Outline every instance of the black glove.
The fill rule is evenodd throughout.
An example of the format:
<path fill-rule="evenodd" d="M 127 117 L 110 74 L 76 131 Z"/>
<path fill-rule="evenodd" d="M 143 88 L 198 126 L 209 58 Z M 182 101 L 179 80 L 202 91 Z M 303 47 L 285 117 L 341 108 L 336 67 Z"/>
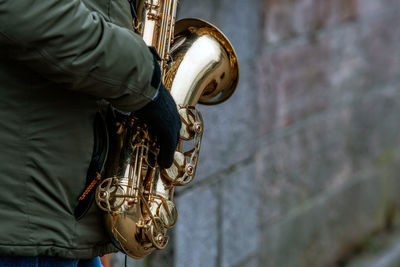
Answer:
<path fill-rule="evenodd" d="M 158 88 L 158 95 L 152 101 L 142 108 L 134 113 L 134 115 L 143 120 L 148 126 L 151 133 L 157 137 L 158 143 L 160 146 L 160 151 L 158 157 L 158 163 L 161 168 L 168 168 L 172 165 L 176 148 L 179 140 L 181 125 L 181 121 L 175 102 L 170 94 L 161 82 L 161 73 L 160 68 L 155 55 L 154 57 L 154 70 L 151 85 L 156 88 Z"/>

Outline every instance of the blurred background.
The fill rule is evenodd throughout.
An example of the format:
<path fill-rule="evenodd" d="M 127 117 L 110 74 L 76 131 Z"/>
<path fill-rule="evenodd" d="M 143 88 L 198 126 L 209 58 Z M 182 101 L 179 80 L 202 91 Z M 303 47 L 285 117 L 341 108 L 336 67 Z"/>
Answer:
<path fill-rule="evenodd" d="M 166 250 L 157 252 L 143 260 L 128 259 L 128 266 L 143 267 L 174 266 L 238 267 L 347 266 L 400 266 L 400 226 L 399 222 L 400 190 L 400 1 L 394 0 L 180 0 L 178 18 L 193 17 L 205 19 L 219 27 L 231 41 L 238 55 L 240 67 L 240 81 L 236 92 L 227 102 L 216 106 L 199 106 L 205 121 L 205 129 L 197 176 L 191 185 L 177 190 L 175 200 L 179 216 L 178 223 L 169 233 L 171 240 Z M 123 266 L 124 258 L 121 253 L 110 256 L 111 267 Z"/>

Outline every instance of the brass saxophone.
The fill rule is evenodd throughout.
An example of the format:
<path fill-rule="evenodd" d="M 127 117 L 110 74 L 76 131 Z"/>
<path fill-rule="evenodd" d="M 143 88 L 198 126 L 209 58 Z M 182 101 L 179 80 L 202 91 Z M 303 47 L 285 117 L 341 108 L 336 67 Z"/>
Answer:
<path fill-rule="evenodd" d="M 116 122 L 110 134 L 110 146 L 104 174 L 105 179 L 97 186 L 95 197 L 97 205 L 106 212 L 105 218 L 107 230 L 116 246 L 130 257 L 141 258 L 155 250 L 165 248 L 168 242 L 167 230 L 175 225 L 177 218 L 177 209 L 173 202 L 174 186 L 188 185 L 193 179 L 196 171 L 203 129 L 203 119 L 196 107 L 197 102 L 208 105 L 213 105 L 224 101 L 232 95 L 238 83 L 239 73 L 237 58 L 234 49 L 223 33 L 210 23 L 197 19 L 183 19 L 175 23 L 177 0 L 140 0 L 134 1 L 137 18 L 133 22 L 134 31 L 140 34 L 148 45 L 155 47 L 161 58 L 160 64 L 164 83 L 176 102 L 182 122 L 179 144 L 175 153 L 173 166 L 168 169 L 160 169 L 156 162 L 158 151 L 157 141 L 150 134 L 145 124 L 134 117 Z"/>

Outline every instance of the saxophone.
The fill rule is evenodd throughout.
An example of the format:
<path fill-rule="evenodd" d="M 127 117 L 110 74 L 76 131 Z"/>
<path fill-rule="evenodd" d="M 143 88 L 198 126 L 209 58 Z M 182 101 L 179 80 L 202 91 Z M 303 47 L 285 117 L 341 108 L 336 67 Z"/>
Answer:
<path fill-rule="evenodd" d="M 142 258 L 156 249 L 164 249 L 168 242 L 167 230 L 175 225 L 177 218 L 177 210 L 173 200 L 175 186 L 187 185 L 193 180 L 199 156 L 203 129 L 203 118 L 195 106 L 198 102 L 207 105 L 213 105 L 224 101 L 232 95 L 238 83 L 239 73 L 237 58 L 234 49 L 223 33 L 210 23 L 199 19 L 183 19 L 175 23 L 177 0 L 139 0 L 131 1 L 137 14 L 133 22 L 134 30 L 143 37 L 147 45 L 155 47 L 161 59 L 160 63 L 163 82 L 177 104 L 182 123 L 179 143 L 175 153 L 173 165 L 168 169 L 160 169 L 156 162 L 158 151 L 157 142 L 143 122 L 134 117 L 127 117 L 114 123 L 109 130 L 110 146 L 103 176 L 108 177 L 101 182 L 96 190 L 95 197 L 98 207 L 105 211 L 105 224 L 113 242 L 119 250 L 134 258 Z"/>

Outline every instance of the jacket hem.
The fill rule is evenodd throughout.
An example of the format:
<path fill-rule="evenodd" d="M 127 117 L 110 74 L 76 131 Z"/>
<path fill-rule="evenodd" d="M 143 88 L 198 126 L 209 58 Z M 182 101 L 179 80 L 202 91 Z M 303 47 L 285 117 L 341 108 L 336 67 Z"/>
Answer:
<path fill-rule="evenodd" d="M 43 256 L 58 257 L 68 259 L 87 259 L 92 258 L 98 256 L 102 256 L 106 254 L 113 253 L 118 251 L 115 246 L 109 243 L 86 248 L 75 248 L 59 246 L 51 245 L 30 245 L 0 244 L 0 255 L 5 256 L 19 256 L 30 257 Z"/>

